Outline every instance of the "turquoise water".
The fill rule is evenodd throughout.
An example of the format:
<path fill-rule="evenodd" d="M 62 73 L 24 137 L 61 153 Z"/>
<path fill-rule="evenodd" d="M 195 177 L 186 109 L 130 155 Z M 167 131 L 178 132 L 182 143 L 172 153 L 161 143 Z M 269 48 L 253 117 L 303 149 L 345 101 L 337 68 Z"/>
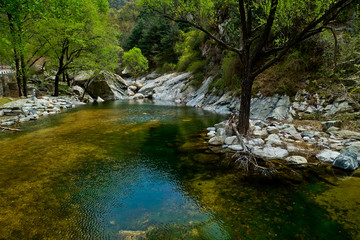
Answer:
<path fill-rule="evenodd" d="M 350 235 L 337 222 L 331 221 L 326 211 L 318 206 L 312 197 L 326 189 L 315 181 L 304 184 L 291 184 L 259 178 L 249 178 L 240 171 L 235 171 L 221 163 L 221 158 L 208 150 L 204 137 L 205 129 L 225 118 L 220 116 L 192 108 L 146 104 L 131 104 L 120 102 L 114 102 L 77 108 L 64 113 L 24 125 L 22 133 L 7 133 L 0 136 L 1 161 L 0 172 L 0 239 L 142 239 L 134 236 L 146 235 L 150 239 L 349 239 Z"/>

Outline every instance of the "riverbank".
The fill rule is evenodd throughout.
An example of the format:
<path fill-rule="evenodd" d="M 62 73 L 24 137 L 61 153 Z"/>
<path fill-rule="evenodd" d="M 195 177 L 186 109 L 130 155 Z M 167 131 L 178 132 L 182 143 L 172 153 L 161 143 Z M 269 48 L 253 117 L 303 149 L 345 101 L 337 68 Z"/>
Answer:
<path fill-rule="evenodd" d="M 45 96 L 38 98 L 32 96 L 28 98 L 11 101 L 2 105 L 0 105 L 0 128 L 7 130 L 11 130 L 15 129 L 20 126 L 20 124 L 26 122 L 36 120 L 43 116 L 52 115 L 59 113 L 66 109 L 73 108 L 79 105 L 83 105 L 84 104 L 75 97 L 66 97 L 68 96 L 55 97 Z"/>

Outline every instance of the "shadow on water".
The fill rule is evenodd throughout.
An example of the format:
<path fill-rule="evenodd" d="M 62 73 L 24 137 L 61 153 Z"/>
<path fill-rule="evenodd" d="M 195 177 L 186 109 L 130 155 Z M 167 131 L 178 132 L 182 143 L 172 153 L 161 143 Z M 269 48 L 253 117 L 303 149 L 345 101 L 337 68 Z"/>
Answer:
<path fill-rule="evenodd" d="M 25 125 L 23 132 L 18 134 L 5 134 L 0 137 L 1 160 L 0 171 L 0 239 L 141 239 L 145 235 L 151 239 L 350 239 L 337 218 L 329 218 L 327 213 L 336 207 L 323 202 L 334 195 L 331 189 L 318 181 L 307 181 L 302 184 L 292 184 L 284 182 L 245 176 L 242 172 L 220 165 L 220 156 L 207 153 L 202 134 L 204 129 L 224 118 L 199 110 L 182 107 L 116 102 L 83 107 Z"/>

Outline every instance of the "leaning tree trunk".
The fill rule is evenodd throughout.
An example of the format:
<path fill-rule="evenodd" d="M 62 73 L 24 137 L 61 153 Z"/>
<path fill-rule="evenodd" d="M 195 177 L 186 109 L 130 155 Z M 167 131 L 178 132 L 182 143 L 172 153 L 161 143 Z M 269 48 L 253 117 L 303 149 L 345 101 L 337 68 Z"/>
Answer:
<path fill-rule="evenodd" d="M 249 131 L 250 125 L 249 121 L 250 117 L 250 113 L 251 97 L 252 87 L 254 79 L 249 76 L 248 76 L 246 77 L 245 77 L 242 83 L 241 101 L 240 105 L 239 118 L 238 126 L 238 130 L 241 135 L 247 135 Z"/>

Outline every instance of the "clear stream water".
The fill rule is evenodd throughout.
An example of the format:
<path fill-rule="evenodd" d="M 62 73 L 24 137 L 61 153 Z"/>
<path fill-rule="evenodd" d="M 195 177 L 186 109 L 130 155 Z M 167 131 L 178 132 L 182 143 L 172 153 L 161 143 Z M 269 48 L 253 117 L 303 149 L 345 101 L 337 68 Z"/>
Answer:
<path fill-rule="evenodd" d="M 224 119 L 224 117 L 191 108 L 148 104 L 131 104 L 119 102 L 85 106 L 23 125 L 23 132 L 0 134 L 0 239 L 138 239 L 142 233 L 150 239 L 354 239 L 359 229 L 358 213 L 352 216 L 355 227 L 346 227 L 347 212 L 338 217 L 336 207 L 328 202 L 338 195 L 337 187 L 330 187 L 315 180 L 300 184 L 291 184 L 278 181 L 249 179 L 245 175 L 222 164 L 218 155 L 210 153 L 203 138 L 204 129 Z M 349 185 L 359 189 L 358 177 Z M 355 206 L 360 197 L 354 195 Z"/>

